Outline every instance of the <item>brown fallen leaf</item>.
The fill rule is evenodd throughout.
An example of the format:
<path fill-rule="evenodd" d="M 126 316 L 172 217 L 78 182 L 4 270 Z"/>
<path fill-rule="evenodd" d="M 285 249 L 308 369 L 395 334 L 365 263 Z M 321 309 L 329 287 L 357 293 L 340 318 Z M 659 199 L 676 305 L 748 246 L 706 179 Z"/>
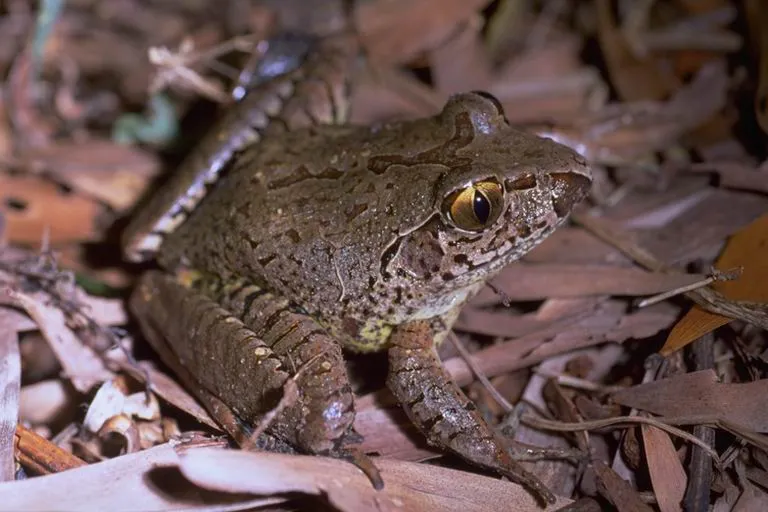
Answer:
<path fill-rule="evenodd" d="M 687 484 L 687 476 L 668 433 L 649 425 L 640 425 L 641 429 L 648 468 L 654 492 L 661 512 L 678 512 L 682 510 L 681 505 Z"/>
<path fill-rule="evenodd" d="M 722 109 L 726 102 L 728 78 L 724 65 L 717 61 L 702 67 L 692 82 L 676 92 L 674 96 L 665 101 L 642 101 L 609 104 L 596 112 L 584 113 L 569 122 L 561 122 L 549 129 L 536 129 L 538 134 L 555 139 L 576 149 L 592 162 L 608 164 L 625 164 L 633 162 L 652 152 L 670 149 L 683 135 L 701 125 Z"/>
<path fill-rule="evenodd" d="M 642 501 L 636 490 L 631 487 L 629 483 L 622 479 L 617 473 L 600 461 L 593 461 L 593 467 L 597 478 L 598 488 L 601 494 L 607 498 L 617 509 L 623 512 L 651 512 L 653 509 Z"/>
<path fill-rule="evenodd" d="M 584 229 L 573 226 L 563 226 L 546 238 L 537 246 L 522 258 L 522 262 L 535 263 L 599 264 L 631 266 L 631 260 L 610 245 L 597 238 Z"/>
<path fill-rule="evenodd" d="M 93 139 L 83 142 L 60 142 L 46 146 L 28 149 L 20 158 L 25 165 L 34 169 L 42 169 L 52 175 L 59 182 L 67 185 L 75 191 L 103 202 L 119 212 L 124 211 L 135 203 L 160 170 L 160 162 L 158 157 L 138 148 L 118 144 L 108 140 Z"/>
<path fill-rule="evenodd" d="M 711 287 L 730 299 L 768 303 L 768 289 L 765 285 L 768 280 L 768 215 L 763 216 L 733 236 L 717 261 L 716 267 L 722 271 L 742 267 L 744 271 L 738 280 L 715 282 Z M 730 322 L 731 318 L 705 311 L 695 304 L 692 309 L 674 326 L 661 350 L 664 355 L 680 349 L 705 334 Z"/>
<path fill-rule="evenodd" d="M 668 305 L 660 304 L 625 315 L 625 305 L 618 301 L 609 301 L 603 304 L 592 313 L 569 324 L 558 324 L 503 343 L 490 346 L 472 354 L 472 358 L 477 366 L 489 377 L 537 364 L 547 358 L 577 349 L 592 346 L 606 342 L 622 342 L 631 338 L 641 339 L 652 336 L 672 323 L 677 315 L 677 309 Z M 444 366 L 459 385 L 465 385 L 472 381 L 472 372 L 462 358 L 451 358 L 444 362 Z"/>
<path fill-rule="evenodd" d="M 623 267 L 603 265 L 555 264 L 530 264 L 519 262 L 508 266 L 496 277 L 491 282 L 495 288 L 499 289 L 512 301 L 538 300 L 550 297 L 567 298 L 601 295 L 623 295 L 632 296 L 656 294 L 686 286 L 704 280 L 706 276 L 698 274 L 671 274 L 649 272 L 635 267 Z M 482 304 L 484 299 L 491 299 L 489 291 L 485 291 L 472 302 Z"/>
<path fill-rule="evenodd" d="M 496 305 L 503 304 L 504 298 L 489 289 L 482 292 L 479 303 L 472 302 L 463 309 L 455 325 L 455 330 L 500 337 L 509 338 L 517 337 L 544 330 L 563 326 L 591 313 L 608 298 L 602 297 L 594 297 L 570 299 L 557 298 L 549 299 L 542 304 L 537 311 L 518 315 L 510 314 L 510 310 L 497 308 L 492 309 L 482 307 L 486 305 Z"/>
<path fill-rule="evenodd" d="M 706 255 L 709 259 L 717 254 L 726 238 L 733 235 L 753 222 L 768 211 L 768 197 L 751 194 L 745 195 L 733 191 L 718 189 L 711 189 L 692 205 L 673 218 L 664 219 L 663 224 L 649 227 L 638 232 L 638 240 L 668 265 L 677 265 L 693 261 L 696 255 Z M 633 219 L 631 223 L 639 228 L 645 227 L 637 219 Z M 738 208 L 733 208 L 734 202 L 738 202 Z"/>
<path fill-rule="evenodd" d="M 539 123 L 543 120 L 557 120 L 556 124 L 581 115 L 592 108 L 596 101 L 592 96 L 604 96 L 598 92 L 606 87 L 594 69 L 583 66 L 579 58 L 582 41 L 571 33 L 556 31 L 537 45 L 527 45 L 525 50 L 516 54 L 505 62 L 501 63 L 488 90 L 501 101 L 509 120 L 513 123 Z"/>
<path fill-rule="evenodd" d="M 177 450 L 169 443 L 140 452 L 126 455 L 102 462 L 58 473 L 25 480 L 0 484 L 0 501 L 4 510 L 37 510 L 126 511 L 158 511 L 180 509 L 199 511 L 230 510 L 245 510 L 258 506 L 284 502 L 285 498 L 244 497 L 203 491 L 184 479 L 170 468 L 178 463 Z"/>
<path fill-rule="evenodd" d="M 17 326 L 18 315 L 5 308 L 0 307 L 0 464 L 0 482 L 13 481 L 15 477 L 14 434 L 19 414 L 19 408 L 21 377 L 21 360 L 18 341 Z"/>
<path fill-rule="evenodd" d="M 675 77 L 661 70 L 658 63 L 654 59 L 638 57 L 629 44 L 614 18 L 611 3 L 606 0 L 596 0 L 595 7 L 597 11 L 598 29 L 598 37 L 612 81 L 619 95 L 625 100 L 632 101 L 644 99 L 661 99 L 677 88 L 678 82 Z"/>
<path fill-rule="evenodd" d="M 179 468 L 186 478 L 204 488 L 219 491 L 268 495 L 296 492 L 325 497 L 337 509 L 345 511 L 384 511 L 407 510 L 467 512 L 472 511 L 508 511 L 555 510 L 571 501 L 560 497 L 556 504 L 540 509 L 532 495 L 517 484 L 492 478 L 435 466 L 392 460 L 376 459 L 375 463 L 380 470 L 385 483 L 384 490 L 375 491 L 366 476 L 356 467 L 349 462 L 317 456 L 301 456 L 262 452 L 249 452 L 207 448 L 189 451 L 180 456 Z"/>
<path fill-rule="evenodd" d="M 405 414 L 401 406 L 395 403 L 394 399 L 388 391 L 382 391 L 377 393 L 371 393 L 356 400 L 355 430 L 365 438 L 360 448 L 367 453 L 375 453 L 384 458 L 391 458 L 408 461 L 421 461 L 445 455 L 439 451 L 429 448 L 424 437 Z"/>
<path fill-rule="evenodd" d="M 721 187 L 759 192 L 768 193 L 768 168 L 763 164 L 757 168 L 740 161 L 715 161 L 693 164 L 687 171 L 693 173 L 716 173 L 720 180 L 719 184 Z"/>
<path fill-rule="evenodd" d="M 44 335 L 60 362 L 66 375 L 77 390 L 84 393 L 91 389 L 95 384 L 110 379 L 113 375 L 106 367 L 103 361 L 98 357 L 93 349 L 82 343 L 67 325 L 63 312 L 54 306 L 45 304 L 31 295 L 18 291 L 7 285 L 0 284 L 0 305 L 10 305 L 24 310 L 36 323 Z"/>
<path fill-rule="evenodd" d="M 715 372 L 711 370 L 701 370 L 635 386 L 615 392 L 611 396 L 614 401 L 622 405 L 647 411 L 662 416 L 699 418 L 714 419 L 721 419 L 761 433 L 768 433 L 768 409 L 759 405 L 761 400 L 768 395 L 768 378 L 744 383 L 720 383 Z"/>
<path fill-rule="evenodd" d="M 21 390 L 19 409 L 19 421 L 30 425 L 51 424 L 64 417 L 70 417 L 74 419 L 75 413 L 79 413 L 78 406 L 80 398 L 76 392 L 61 379 L 52 379 L 25 385 Z"/>
<path fill-rule="evenodd" d="M 0 211 L 6 219 L 5 236 L 9 243 L 38 246 L 46 233 L 50 242 L 55 245 L 60 243 L 95 240 L 99 234 L 95 227 L 94 221 L 102 211 L 102 206 L 93 200 L 80 195 L 63 192 L 57 185 L 40 177 L 29 175 L 12 176 L 0 173 Z"/>
<path fill-rule="evenodd" d="M 435 88 L 443 94 L 451 94 L 473 90 L 487 90 L 491 82 L 491 64 L 483 47 L 481 31 L 483 27 L 480 17 L 473 16 L 464 21 L 449 39 L 429 52 L 428 57 L 431 67 Z"/>
<path fill-rule="evenodd" d="M 467 20 L 488 4 L 491 0 L 377 0 L 358 4 L 355 14 L 357 27 L 371 60 L 381 64 L 400 64 L 410 60 L 423 51 L 437 46 L 442 43 L 460 21 Z"/>

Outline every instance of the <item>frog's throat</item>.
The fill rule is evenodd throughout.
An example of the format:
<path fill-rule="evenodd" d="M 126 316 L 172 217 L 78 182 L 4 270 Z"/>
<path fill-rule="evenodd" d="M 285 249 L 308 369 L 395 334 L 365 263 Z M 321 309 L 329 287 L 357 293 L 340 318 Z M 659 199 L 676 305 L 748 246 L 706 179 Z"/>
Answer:
<path fill-rule="evenodd" d="M 340 339 L 345 339 L 345 346 L 353 351 L 367 352 L 376 351 L 389 346 L 389 339 L 397 325 L 423 320 L 427 320 L 432 328 L 435 345 L 441 343 L 447 336 L 458 317 L 462 305 L 485 285 L 481 282 L 454 291 L 441 297 L 440 300 L 418 310 L 404 312 L 399 315 L 387 318 L 376 318 L 362 321 L 356 336 L 351 336 L 340 333 L 333 333 Z"/>

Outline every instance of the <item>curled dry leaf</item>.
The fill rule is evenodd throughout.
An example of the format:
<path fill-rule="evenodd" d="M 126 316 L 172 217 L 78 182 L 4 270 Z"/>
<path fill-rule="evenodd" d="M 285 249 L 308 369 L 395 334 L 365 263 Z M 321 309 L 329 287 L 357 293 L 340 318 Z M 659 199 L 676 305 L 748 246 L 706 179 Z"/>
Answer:
<path fill-rule="evenodd" d="M 100 431 L 106 422 L 117 416 L 123 415 L 129 418 L 135 418 L 147 421 L 154 421 L 160 419 L 159 403 L 154 395 L 148 395 L 144 392 L 135 393 L 127 395 L 122 386 L 113 379 L 103 384 L 94 396 L 83 420 L 83 426 L 91 432 L 95 433 Z"/>
<path fill-rule="evenodd" d="M 96 434 L 102 442 L 108 442 L 113 441 L 115 436 L 119 437 L 121 445 L 125 453 L 134 453 L 142 449 L 140 432 L 136 423 L 128 416 L 124 414 L 118 414 L 106 420 Z"/>
<path fill-rule="evenodd" d="M 16 428 L 14 445 L 15 453 L 20 465 L 29 473 L 35 475 L 42 475 L 57 473 L 84 466 L 85 462 L 68 451 L 19 424 Z"/>

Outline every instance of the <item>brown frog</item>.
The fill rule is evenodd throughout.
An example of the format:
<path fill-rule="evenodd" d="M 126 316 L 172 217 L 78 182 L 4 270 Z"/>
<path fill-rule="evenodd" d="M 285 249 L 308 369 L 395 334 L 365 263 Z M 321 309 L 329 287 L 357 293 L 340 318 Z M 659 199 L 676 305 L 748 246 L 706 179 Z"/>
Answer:
<path fill-rule="evenodd" d="M 510 127 L 497 100 L 485 93 L 456 94 L 435 117 L 371 126 L 346 126 L 348 86 L 346 81 L 358 51 L 354 36 L 343 34 L 322 40 L 302 65 L 257 87 L 235 108 L 127 230 L 126 253 L 133 261 L 156 257 L 162 269 L 144 275 L 130 303 L 149 339 L 229 432 L 242 440 L 279 401 L 286 381 L 298 373 L 299 398 L 274 420 L 261 446 L 357 459 L 353 396 L 345 370 L 342 348 L 354 351 L 389 351 L 389 388 L 430 443 L 452 451 L 469 461 L 523 483 L 548 502 L 553 494 L 512 459 L 506 446 L 442 369 L 434 347 L 449 331 L 462 305 L 505 265 L 519 258 L 555 229 L 586 194 L 591 182 L 589 165 L 571 149 Z"/>

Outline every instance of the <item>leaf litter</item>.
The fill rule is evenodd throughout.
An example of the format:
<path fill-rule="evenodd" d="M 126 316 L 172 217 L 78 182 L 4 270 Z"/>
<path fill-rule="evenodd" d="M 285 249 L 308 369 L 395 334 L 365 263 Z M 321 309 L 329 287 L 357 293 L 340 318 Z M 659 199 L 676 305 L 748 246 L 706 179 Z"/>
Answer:
<path fill-rule="evenodd" d="M 768 18 L 768 8 L 758 1 L 562 2 L 370 0 L 358 2 L 353 13 L 366 49 L 366 65 L 354 81 L 352 121 L 364 124 L 434 114 L 452 92 L 484 89 L 499 97 L 511 122 L 574 147 L 591 160 L 595 170 L 593 192 L 569 224 L 504 271 L 464 308 L 454 330 L 463 350 L 444 344 L 439 348 L 447 371 L 465 388 L 489 421 L 515 440 L 550 447 L 579 448 L 587 459 L 523 462 L 561 497 L 557 506 L 630 510 L 768 509 L 768 471 L 766 402 L 768 186 L 764 91 L 768 90 L 768 45 L 760 23 Z M 266 0 L 214 2 L 62 2 L 56 14 L 53 3 L 21 1 L 0 3 L 0 241 L 0 351 L 2 358 L 0 445 L 0 509 L 233 510 L 275 507 L 309 508 L 320 499 L 339 510 L 536 510 L 530 496 L 516 484 L 481 474 L 427 446 L 378 379 L 353 377 L 382 374 L 382 358 L 351 358 L 350 369 L 358 396 L 356 427 L 387 484 L 378 493 L 353 465 L 325 458 L 228 450 L 228 437 L 148 349 L 126 312 L 124 298 L 141 269 L 122 263 L 116 240 L 127 215 L 200 137 L 213 110 L 223 111 L 228 85 L 269 34 L 299 28 L 325 33 L 338 23 L 339 1 L 302 2 Z M 146 133 L 142 144 L 130 143 L 114 130 L 128 122 Z"/>

